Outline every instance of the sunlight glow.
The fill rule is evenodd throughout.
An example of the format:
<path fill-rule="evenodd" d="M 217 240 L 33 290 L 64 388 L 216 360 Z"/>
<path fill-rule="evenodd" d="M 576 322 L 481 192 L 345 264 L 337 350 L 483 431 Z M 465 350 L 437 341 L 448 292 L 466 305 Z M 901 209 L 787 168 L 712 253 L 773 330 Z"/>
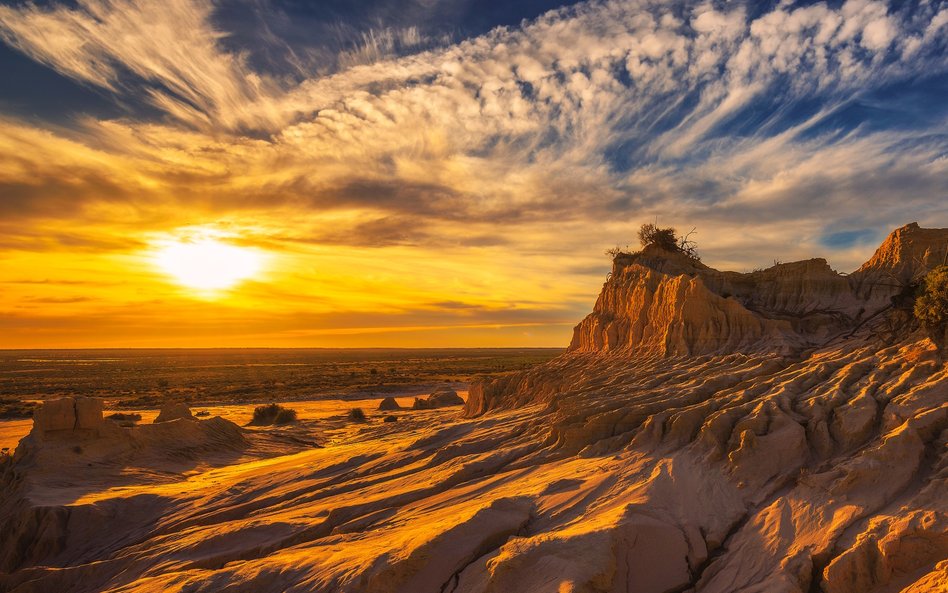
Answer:
<path fill-rule="evenodd" d="M 170 241 L 160 246 L 155 254 L 155 261 L 159 268 L 181 285 L 200 291 L 217 291 L 230 288 L 243 281 L 256 275 L 262 270 L 264 257 L 254 249 L 231 245 L 215 239 L 205 238 L 191 241 Z"/>

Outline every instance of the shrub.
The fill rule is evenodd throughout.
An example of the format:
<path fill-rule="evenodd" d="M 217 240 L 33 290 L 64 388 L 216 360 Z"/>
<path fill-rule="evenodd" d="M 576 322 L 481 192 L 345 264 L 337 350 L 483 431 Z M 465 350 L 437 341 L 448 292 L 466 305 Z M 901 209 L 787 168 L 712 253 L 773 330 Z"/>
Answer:
<path fill-rule="evenodd" d="M 296 421 L 297 417 L 297 412 L 274 403 L 256 407 L 253 414 L 252 425 L 261 425 L 284 424 L 290 423 Z"/>
<path fill-rule="evenodd" d="M 135 413 L 124 413 L 119 412 L 111 414 L 106 418 L 116 421 L 121 422 L 136 422 L 140 421 L 142 417 L 141 414 Z"/>
<path fill-rule="evenodd" d="M 388 423 L 395 422 L 397 421 L 397 417 L 393 415 L 388 415 L 384 417 L 383 422 Z"/>
<path fill-rule="evenodd" d="M 942 351 L 946 346 L 946 330 L 948 330 L 948 266 L 942 265 L 929 272 L 920 285 L 914 307 L 914 315 L 925 329 L 932 340 Z"/>
<path fill-rule="evenodd" d="M 694 228 L 684 236 L 679 237 L 675 229 L 671 227 L 663 228 L 651 223 L 641 225 L 638 236 L 642 249 L 654 246 L 671 252 L 684 254 L 695 261 L 701 261 L 697 251 L 697 243 L 689 238 L 696 232 Z M 614 260 L 621 258 L 633 258 L 640 252 L 631 252 L 626 245 L 625 249 L 617 245 L 617 246 L 604 252 Z"/>
<path fill-rule="evenodd" d="M 297 412 L 294 410 L 285 408 L 281 408 L 278 412 L 274 421 L 275 424 L 285 424 L 297 421 Z"/>
<path fill-rule="evenodd" d="M 350 421 L 359 422 L 365 422 L 367 419 L 366 415 L 361 408 L 353 408 L 349 410 L 347 417 Z"/>
<path fill-rule="evenodd" d="M 642 225 L 638 233 L 639 240 L 642 247 L 657 246 L 669 251 L 678 251 L 678 239 L 675 229 L 670 227 L 666 228 L 660 228 L 654 224 L 648 223 Z"/>

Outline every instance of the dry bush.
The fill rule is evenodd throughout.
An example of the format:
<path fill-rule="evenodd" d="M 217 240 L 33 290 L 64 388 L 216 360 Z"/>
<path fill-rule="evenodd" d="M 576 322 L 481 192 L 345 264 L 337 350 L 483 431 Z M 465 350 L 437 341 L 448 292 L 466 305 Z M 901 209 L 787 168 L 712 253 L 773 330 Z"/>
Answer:
<path fill-rule="evenodd" d="M 701 261 L 697 249 L 697 243 L 690 238 L 697 230 L 693 229 L 683 236 L 679 237 L 676 230 L 672 227 L 660 228 L 656 224 L 646 223 L 641 226 L 638 233 L 639 241 L 643 249 L 654 246 L 670 252 L 683 254 L 696 261 Z M 631 252 L 627 246 L 623 248 L 617 245 L 616 247 L 606 250 L 606 254 L 614 260 L 624 256 L 629 257 L 635 256 L 638 252 Z"/>
<path fill-rule="evenodd" d="M 920 285 L 914 307 L 914 314 L 935 344 L 943 351 L 948 345 L 946 341 L 948 329 L 948 266 L 942 265 L 929 272 Z"/>
<path fill-rule="evenodd" d="M 656 246 L 669 251 L 678 251 L 678 239 L 675 229 L 671 227 L 664 228 L 660 228 L 656 225 L 651 223 L 641 225 L 638 235 L 640 243 L 643 248 L 650 246 Z"/>
<path fill-rule="evenodd" d="M 297 417 L 297 411 L 286 408 L 275 403 L 272 403 L 267 405 L 259 406 L 254 409 L 253 418 L 250 424 L 255 425 L 287 424 L 296 421 Z"/>
<path fill-rule="evenodd" d="M 353 408 L 349 410 L 347 417 L 350 421 L 357 422 L 365 422 L 367 419 L 366 415 L 361 408 Z"/>
<path fill-rule="evenodd" d="M 139 422 L 142 418 L 141 414 L 135 413 L 126 413 L 118 412 L 106 416 L 106 418 L 114 421 L 121 422 Z"/>

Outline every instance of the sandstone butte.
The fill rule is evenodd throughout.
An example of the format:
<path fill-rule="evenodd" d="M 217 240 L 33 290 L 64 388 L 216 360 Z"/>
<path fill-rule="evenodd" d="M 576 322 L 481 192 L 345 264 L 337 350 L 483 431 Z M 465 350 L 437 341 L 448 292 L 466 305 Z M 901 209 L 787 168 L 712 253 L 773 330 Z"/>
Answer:
<path fill-rule="evenodd" d="M 220 418 L 197 420 L 179 410 L 170 421 L 128 429 L 103 421 L 100 401 L 79 399 L 47 403 L 38 413 L 32 430 L 3 468 L 0 513 L 0 590 L 18 592 L 366 592 L 440 593 L 533 592 L 869 593 L 948 592 L 948 369 L 931 341 L 913 325 L 905 286 L 944 258 L 948 229 L 923 229 L 912 223 L 893 232 L 870 260 L 852 275 L 839 275 L 820 259 L 783 264 L 752 273 L 719 272 L 683 256 L 653 248 L 617 259 L 592 313 L 577 326 L 569 350 L 547 364 L 473 386 L 465 407 L 409 412 L 394 424 L 375 419 L 317 448 L 297 446 L 274 431 L 247 430 Z"/>

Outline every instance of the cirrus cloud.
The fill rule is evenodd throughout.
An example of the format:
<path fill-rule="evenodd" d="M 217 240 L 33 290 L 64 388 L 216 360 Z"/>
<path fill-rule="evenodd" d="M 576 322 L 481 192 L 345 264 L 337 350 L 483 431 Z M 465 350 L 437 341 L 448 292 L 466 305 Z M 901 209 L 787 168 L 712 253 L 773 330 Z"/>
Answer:
<path fill-rule="evenodd" d="M 0 122 L 0 185 L 8 196 L 0 208 L 9 222 L 8 245 L 27 250 L 36 234 L 64 219 L 87 233 L 114 233 L 120 237 L 196 224 L 220 224 L 273 249 L 405 249 L 449 260 L 477 249 L 524 263 L 505 274 L 528 274 L 538 287 L 559 270 L 600 270 L 601 250 L 632 235 L 637 223 L 659 217 L 663 223 L 698 225 L 706 260 L 713 265 L 749 268 L 779 259 L 825 255 L 840 269 L 853 268 L 872 251 L 869 239 L 840 245 L 827 236 L 875 237 L 911 219 L 939 226 L 948 214 L 948 111 L 940 99 L 946 86 L 948 9 L 939 2 L 890 5 L 876 0 L 849 0 L 839 5 L 631 1 L 592 1 L 554 10 L 514 28 L 504 27 L 452 44 L 425 40 L 417 28 L 381 26 L 364 32 L 361 44 L 338 55 L 331 74 L 259 72 L 214 21 L 215 5 L 205 0 L 81 1 L 74 5 L 0 7 L 0 35 L 7 44 L 73 80 L 102 89 L 119 102 L 146 104 L 158 117 L 135 115 L 109 120 L 87 118 L 59 127 L 6 115 Z M 544 292 L 547 306 L 582 311 L 596 286 L 590 273 L 576 273 L 564 288 Z M 450 294 L 429 300 L 449 303 Z"/>

